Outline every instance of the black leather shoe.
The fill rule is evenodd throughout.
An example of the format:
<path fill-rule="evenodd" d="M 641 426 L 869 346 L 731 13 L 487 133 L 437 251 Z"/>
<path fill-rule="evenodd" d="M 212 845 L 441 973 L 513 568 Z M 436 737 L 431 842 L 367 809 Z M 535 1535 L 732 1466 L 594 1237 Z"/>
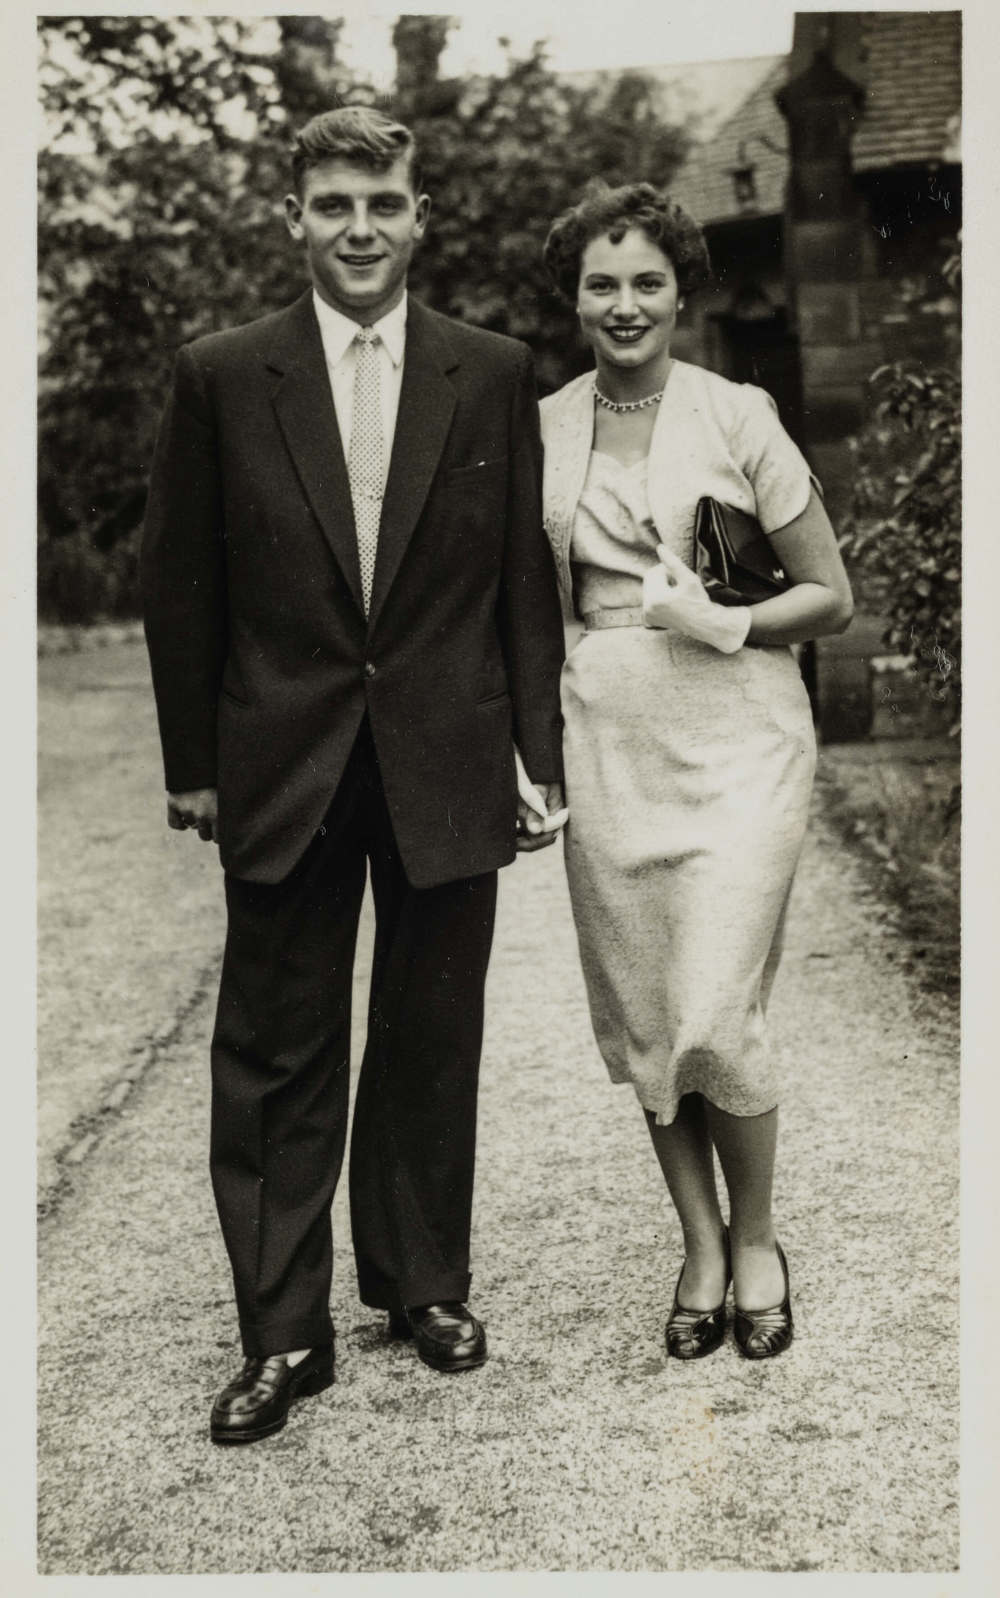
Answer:
<path fill-rule="evenodd" d="M 399 1312 L 390 1312 L 389 1325 L 390 1335 L 401 1338 L 414 1338 L 418 1356 L 424 1363 L 438 1371 L 447 1372 L 467 1370 L 481 1366 L 488 1355 L 484 1328 L 463 1303 L 453 1301 L 412 1308 Z"/>
<path fill-rule="evenodd" d="M 743 1310 L 734 1304 L 734 1338 L 742 1356 L 751 1359 L 763 1359 L 777 1356 L 788 1348 L 793 1338 L 793 1321 L 790 1303 L 790 1289 L 787 1263 L 781 1244 L 776 1242 L 775 1247 L 783 1271 L 785 1288 L 784 1298 L 778 1306 L 756 1311 Z"/>
<path fill-rule="evenodd" d="M 317 1394 L 332 1385 L 334 1378 L 334 1355 L 333 1344 L 311 1350 L 298 1364 L 290 1367 L 283 1354 L 262 1358 L 246 1358 L 241 1374 L 222 1390 L 213 1407 L 211 1417 L 211 1437 L 215 1443 L 232 1444 L 253 1442 L 276 1432 L 285 1426 L 290 1405 L 297 1399 Z"/>
<path fill-rule="evenodd" d="M 686 1361 L 706 1356 L 719 1347 L 724 1340 L 726 1325 L 726 1298 L 731 1278 L 729 1235 L 727 1230 L 725 1234 L 726 1268 L 726 1284 L 720 1304 L 709 1311 L 684 1308 L 679 1302 L 680 1283 L 684 1272 L 683 1263 L 677 1280 L 672 1309 L 665 1328 L 666 1351 L 669 1356 Z"/>

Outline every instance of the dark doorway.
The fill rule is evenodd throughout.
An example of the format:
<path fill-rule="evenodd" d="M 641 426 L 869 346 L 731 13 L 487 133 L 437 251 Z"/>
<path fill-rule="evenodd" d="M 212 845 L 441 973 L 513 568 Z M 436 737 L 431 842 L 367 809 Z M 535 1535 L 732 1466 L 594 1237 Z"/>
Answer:
<path fill-rule="evenodd" d="M 725 374 L 735 381 L 753 383 L 767 390 L 774 399 L 785 428 L 801 447 L 803 440 L 803 398 L 798 337 L 789 330 L 786 309 L 772 304 L 763 290 L 750 285 L 740 291 L 730 311 L 718 317 L 725 357 Z"/>

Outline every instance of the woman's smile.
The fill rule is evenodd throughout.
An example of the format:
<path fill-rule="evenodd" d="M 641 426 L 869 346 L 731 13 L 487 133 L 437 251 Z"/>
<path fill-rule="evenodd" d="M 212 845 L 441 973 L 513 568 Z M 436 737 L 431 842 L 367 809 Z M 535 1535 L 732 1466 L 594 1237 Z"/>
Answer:
<path fill-rule="evenodd" d="M 649 329 L 645 326 L 623 326 L 613 325 L 605 328 L 605 332 L 617 343 L 626 344 L 636 344 Z"/>

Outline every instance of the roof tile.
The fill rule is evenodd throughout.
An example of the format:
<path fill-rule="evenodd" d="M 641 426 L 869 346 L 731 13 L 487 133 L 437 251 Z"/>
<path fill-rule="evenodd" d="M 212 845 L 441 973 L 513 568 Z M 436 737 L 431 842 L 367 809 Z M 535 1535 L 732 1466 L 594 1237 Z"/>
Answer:
<path fill-rule="evenodd" d="M 961 107 L 961 13 L 957 11 L 873 12 L 861 13 L 862 46 L 867 56 L 865 75 L 866 109 L 853 143 L 854 166 L 857 171 L 916 161 L 933 161 L 948 158 L 956 119 Z"/>
<path fill-rule="evenodd" d="M 873 12 L 860 13 L 865 103 L 851 147 L 857 172 L 957 158 L 956 134 L 961 104 L 961 13 L 957 11 Z M 671 184 L 672 194 L 705 225 L 748 215 L 772 215 L 782 212 L 788 168 L 787 125 L 774 102 L 775 93 L 788 79 L 788 57 L 778 57 L 758 85 L 709 139 L 694 146 Z M 732 175 L 734 167 L 753 165 L 757 202 L 752 208 L 738 205 Z"/>

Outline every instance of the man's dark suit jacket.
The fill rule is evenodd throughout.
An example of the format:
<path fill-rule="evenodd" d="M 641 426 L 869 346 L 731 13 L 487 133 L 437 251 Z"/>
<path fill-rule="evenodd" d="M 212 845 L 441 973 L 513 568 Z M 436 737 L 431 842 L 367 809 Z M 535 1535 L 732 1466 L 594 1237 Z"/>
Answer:
<path fill-rule="evenodd" d="M 515 856 L 514 738 L 536 783 L 561 779 L 559 685 L 563 635 L 551 556 L 541 521 L 539 429 L 530 355 L 518 342 L 456 323 L 410 300 L 399 411 L 383 508 L 370 617 L 366 624 L 348 477 L 311 290 L 288 309 L 240 328 L 200 339 L 181 349 L 154 459 L 141 560 L 146 619 L 168 792 L 218 787 L 220 855 L 226 869 L 242 879 L 277 882 L 295 865 L 320 827 L 367 709 L 396 839 L 409 880 L 419 888 L 496 869 Z"/>

